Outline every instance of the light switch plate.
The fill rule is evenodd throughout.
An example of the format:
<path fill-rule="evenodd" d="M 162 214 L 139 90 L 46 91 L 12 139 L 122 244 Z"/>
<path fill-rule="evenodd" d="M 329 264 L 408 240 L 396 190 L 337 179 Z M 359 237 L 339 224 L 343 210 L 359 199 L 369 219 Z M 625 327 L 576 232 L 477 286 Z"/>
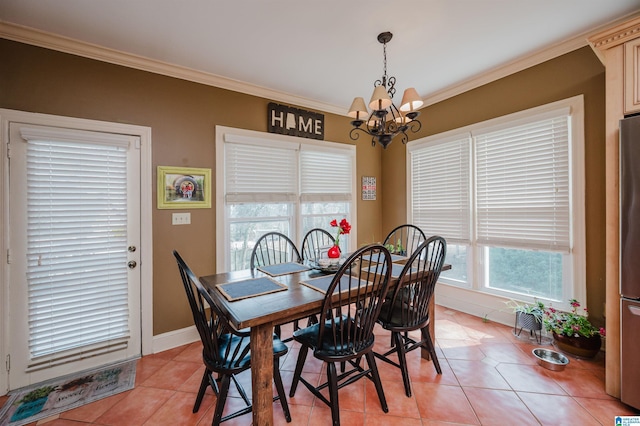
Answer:
<path fill-rule="evenodd" d="M 173 213 L 172 216 L 172 225 L 186 225 L 191 223 L 190 218 L 190 213 Z"/>

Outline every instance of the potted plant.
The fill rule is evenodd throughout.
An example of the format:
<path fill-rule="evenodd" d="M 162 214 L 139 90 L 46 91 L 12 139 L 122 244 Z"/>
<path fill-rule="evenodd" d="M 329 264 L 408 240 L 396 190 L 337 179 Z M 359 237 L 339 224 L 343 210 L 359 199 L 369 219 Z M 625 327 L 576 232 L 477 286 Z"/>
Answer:
<path fill-rule="evenodd" d="M 514 334 L 519 336 L 523 328 L 529 330 L 532 336 L 534 333 L 539 344 L 541 340 L 541 333 L 535 334 L 535 331 L 542 331 L 543 319 L 545 311 L 545 306 L 542 302 L 538 301 L 532 304 L 522 303 L 513 300 L 511 300 L 505 303 L 512 309 L 516 316 L 514 328 Z"/>
<path fill-rule="evenodd" d="M 397 254 L 402 256 L 406 256 L 407 254 L 405 248 L 403 247 L 401 239 L 398 238 L 397 243 L 396 245 L 389 243 L 385 245 L 385 248 L 387 248 L 391 254 Z"/>
<path fill-rule="evenodd" d="M 582 309 L 582 314 L 578 310 L 581 305 L 576 299 L 569 300 L 571 307 L 571 312 L 559 311 L 552 307 L 546 310 L 544 316 L 544 324 L 546 330 L 552 332 L 555 344 L 562 351 L 581 357 L 593 357 L 599 352 L 601 345 L 601 337 L 605 337 L 605 328 L 594 326 L 588 319 L 588 312 L 586 308 Z"/>

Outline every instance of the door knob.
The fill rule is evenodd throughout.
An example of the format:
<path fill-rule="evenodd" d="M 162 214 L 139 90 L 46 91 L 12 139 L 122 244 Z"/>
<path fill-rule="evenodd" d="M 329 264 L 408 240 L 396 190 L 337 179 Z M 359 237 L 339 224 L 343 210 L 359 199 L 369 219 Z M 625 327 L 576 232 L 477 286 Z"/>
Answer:
<path fill-rule="evenodd" d="M 130 261 L 128 262 L 128 266 L 130 269 L 134 269 L 137 265 L 136 261 Z"/>

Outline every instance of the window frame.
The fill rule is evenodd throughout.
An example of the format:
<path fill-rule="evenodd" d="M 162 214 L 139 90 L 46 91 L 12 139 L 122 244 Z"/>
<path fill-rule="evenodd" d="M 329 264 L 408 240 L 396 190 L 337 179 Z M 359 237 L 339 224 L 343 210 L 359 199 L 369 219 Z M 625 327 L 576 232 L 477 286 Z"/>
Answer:
<path fill-rule="evenodd" d="M 352 229 L 347 239 L 349 247 L 356 247 L 357 225 L 354 220 L 357 216 L 357 196 L 356 161 L 356 147 L 353 145 L 334 142 L 309 139 L 222 126 L 216 126 L 216 144 L 215 148 L 216 162 L 216 194 L 215 198 L 216 214 L 216 269 L 218 273 L 228 271 L 230 267 L 230 259 L 228 247 L 230 243 L 229 228 L 230 223 L 225 195 L 225 139 L 243 140 L 250 144 L 263 143 L 275 144 L 273 146 L 297 145 L 298 167 L 300 167 L 300 152 L 307 149 L 321 151 L 326 150 L 346 153 L 351 159 L 351 187 L 350 200 L 336 202 L 349 202 L 349 215 L 348 219 L 352 224 Z M 301 195 L 300 183 L 302 173 L 298 170 L 297 176 L 298 182 L 298 191 L 296 195 L 296 200 L 291 202 L 293 208 L 290 238 L 299 246 L 304 238 L 302 205 L 306 203 L 321 202 L 313 200 L 304 199 Z M 336 217 L 339 221 L 342 217 Z"/>
<path fill-rule="evenodd" d="M 537 116 L 543 116 L 553 111 L 568 108 L 570 120 L 569 151 L 569 182 L 570 186 L 569 207 L 571 227 L 570 233 L 569 266 L 571 274 L 567 283 L 563 277 L 563 301 L 553 301 L 554 307 L 568 309 L 568 298 L 586 299 L 585 177 L 584 152 L 584 103 L 583 94 L 573 97 L 488 120 L 409 142 L 407 146 L 407 220 L 413 223 L 412 164 L 412 152 L 446 141 L 452 141 L 469 134 L 471 157 L 469 175 L 470 211 L 471 225 L 471 241 L 467 247 L 467 269 L 468 273 L 466 286 L 455 285 L 441 277 L 440 282 L 445 285 L 438 287 L 437 291 L 441 296 L 441 302 L 447 306 L 483 316 L 490 312 L 504 309 L 503 302 L 511 297 L 525 301 L 533 301 L 533 297 L 510 293 L 485 286 L 484 278 L 486 270 L 484 253 L 486 245 L 478 243 L 476 200 L 476 153 L 473 138 L 475 134 L 510 125 L 516 126 L 528 121 Z M 563 271 L 567 268 L 563 260 Z M 459 241 L 454 243 L 465 245 Z"/>

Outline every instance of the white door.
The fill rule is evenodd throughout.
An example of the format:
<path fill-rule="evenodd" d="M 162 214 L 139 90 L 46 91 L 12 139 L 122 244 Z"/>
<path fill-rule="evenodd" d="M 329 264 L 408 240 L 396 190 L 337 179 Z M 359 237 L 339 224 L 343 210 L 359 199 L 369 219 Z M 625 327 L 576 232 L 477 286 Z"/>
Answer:
<path fill-rule="evenodd" d="M 8 310 L 9 332 L 7 349 L 9 365 L 8 386 L 10 390 L 78 371 L 135 357 L 141 355 L 140 295 L 140 140 L 134 136 L 14 122 L 9 124 L 9 193 Z"/>

